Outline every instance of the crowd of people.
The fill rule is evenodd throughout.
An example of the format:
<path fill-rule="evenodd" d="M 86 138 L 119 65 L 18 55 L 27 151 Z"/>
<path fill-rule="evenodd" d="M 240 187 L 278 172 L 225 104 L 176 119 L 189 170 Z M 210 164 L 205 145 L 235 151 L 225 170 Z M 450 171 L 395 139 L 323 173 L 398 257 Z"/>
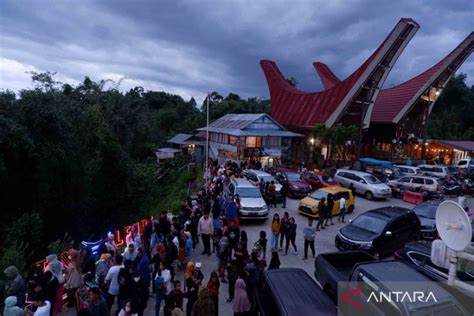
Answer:
<path fill-rule="evenodd" d="M 143 315 L 151 299 L 155 300 L 155 315 L 188 315 L 211 316 L 219 314 L 219 298 L 231 304 L 235 315 L 252 315 L 256 310 L 255 288 L 259 286 L 262 273 L 265 269 L 278 269 L 280 265 L 279 252 L 287 256 L 290 245 L 294 248 L 294 254 L 298 254 L 296 242 L 297 226 L 295 219 L 285 212 L 281 218 L 278 214 L 274 215 L 269 229 L 271 250 L 269 263 L 267 265 L 267 231 L 261 230 L 258 240 L 250 244 L 245 230 L 240 229 L 239 215 L 240 201 L 238 196 L 231 196 L 228 185 L 233 177 L 240 177 L 241 168 L 230 162 L 220 168 L 215 162 L 210 165 L 211 181 L 198 192 L 196 200 L 189 198 L 183 202 L 180 213 L 174 217 L 164 210 L 155 220 L 149 216 L 141 230 L 134 224 L 126 237 L 125 250 L 115 244 L 113 234 L 103 235 L 97 249 L 83 248 L 79 250 L 72 249 L 67 252 L 68 263 L 65 267 L 56 255 L 47 256 L 45 268 L 36 267 L 28 280 L 24 280 L 18 270 L 12 266 L 4 271 L 11 281 L 7 287 L 4 315 L 54 315 L 62 311 L 64 294 L 68 308 L 76 309 L 78 315 L 106 316 L 114 312 L 118 316 Z M 309 217 L 307 223 L 303 228 L 304 242 L 304 258 L 308 258 L 308 249 L 315 256 L 314 242 L 317 229 L 333 221 L 326 218 L 326 223 L 315 225 Z M 201 256 L 215 256 L 216 264 L 206 283 L 202 268 L 202 262 L 195 262 L 196 249 L 201 249 Z"/>

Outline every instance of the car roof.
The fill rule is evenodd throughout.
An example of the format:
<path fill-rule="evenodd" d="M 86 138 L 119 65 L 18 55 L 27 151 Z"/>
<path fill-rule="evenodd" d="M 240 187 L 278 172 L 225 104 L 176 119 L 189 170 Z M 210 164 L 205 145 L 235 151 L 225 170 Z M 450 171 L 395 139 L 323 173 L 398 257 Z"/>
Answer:
<path fill-rule="evenodd" d="M 338 186 L 331 186 L 329 187 L 325 187 L 318 189 L 318 191 L 322 191 L 330 193 L 347 192 L 353 192 L 349 189 Z"/>
<path fill-rule="evenodd" d="M 273 177 L 272 175 L 266 172 L 258 170 L 250 169 L 244 171 L 248 171 L 253 173 L 257 176 L 261 176 L 259 177 L 265 176 L 269 176 Z"/>
<path fill-rule="evenodd" d="M 264 272 L 265 279 L 275 298 L 276 303 L 280 305 L 280 309 L 286 313 L 282 315 L 293 315 L 298 316 L 316 314 L 336 315 L 336 307 L 332 302 L 325 294 L 313 279 L 302 269 L 294 268 L 282 268 L 280 269 L 268 270 Z"/>
<path fill-rule="evenodd" d="M 232 180 L 238 188 L 239 187 L 254 187 L 254 185 L 253 185 L 246 179 L 238 178 L 236 178 Z"/>
<path fill-rule="evenodd" d="M 367 215 L 374 216 L 388 220 L 392 218 L 394 218 L 402 216 L 408 213 L 411 213 L 412 211 L 406 208 L 395 206 L 390 206 L 386 207 L 383 207 L 367 211 L 367 212 L 361 214 L 361 216 L 363 215 Z"/>
<path fill-rule="evenodd" d="M 373 176 L 372 174 L 365 172 L 352 170 L 344 169 L 339 169 L 338 168 L 337 173 L 342 172 L 346 172 L 354 174 L 360 176 Z"/>
<path fill-rule="evenodd" d="M 404 165 L 393 165 L 396 167 L 404 167 L 409 168 L 420 169 L 416 166 L 412 166 Z"/>
<path fill-rule="evenodd" d="M 405 175 L 407 176 L 403 176 L 399 179 L 404 178 L 408 178 L 406 177 L 415 178 L 420 178 L 434 180 L 438 181 L 438 178 L 426 176 L 420 175 Z"/>

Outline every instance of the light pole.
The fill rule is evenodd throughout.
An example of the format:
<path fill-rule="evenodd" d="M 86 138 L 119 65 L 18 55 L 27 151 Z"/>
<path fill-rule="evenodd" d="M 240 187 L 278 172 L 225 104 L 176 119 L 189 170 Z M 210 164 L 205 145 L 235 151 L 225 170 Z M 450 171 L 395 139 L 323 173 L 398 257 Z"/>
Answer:
<path fill-rule="evenodd" d="M 205 172 L 205 178 L 206 192 L 208 189 L 208 184 L 209 164 L 209 98 L 210 94 L 208 92 L 207 96 L 206 105 L 206 123 L 207 121 L 206 128 L 206 153 Z"/>

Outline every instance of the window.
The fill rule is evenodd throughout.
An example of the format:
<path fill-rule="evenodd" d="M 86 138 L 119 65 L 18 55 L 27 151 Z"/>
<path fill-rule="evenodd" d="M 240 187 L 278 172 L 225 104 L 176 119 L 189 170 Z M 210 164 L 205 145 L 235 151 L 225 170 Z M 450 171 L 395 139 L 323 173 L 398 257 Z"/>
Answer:
<path fill-rule="evenodd" d="M 401 178 L 399 181 L 399 182 L 404 183 L 410 183 L 411 179 L 411 177 L 403 177 L 405 178 Z"/>
<path fill-rule="evenodd" d="M 263 138 L 264 147 L 271 147 L 280 146 L 281 144 L 280 139 L 281 138 L 272 136 L 268 136 Z"/>
<path fill-rule="evenodd" d="M 352 179 L 355 181 L 360 182 L 360 180 L 364 181 L 363 183 L 366 183 L 362 178 L 358 176 L 354 175 L 352 175 Z"/>
<path fill-rule="evenodd" d="M 457 164 L 460 166 L 466 165 L 467 163 L 467 161 L 461 161 Z"/>
<path fill-rule="evenodd" d="M 445 171 L 443 169 L 438 167 L 434 167 L 433 170 L 435 172 L 442 173 Z"/>
<path fill-rule="evenodd" d="M 371 175 L 369 176 L 364 176 L 364 180 L 370 184 L 377 184 L 381 183 L 380 180 L 379 180 L 375 177 Z"/>
<path fill-rule="evenodd" d="M 425 179 L 425 183 L 428 185 L 433 185 L 434 183 L 434 181 L 430 179 Z"/>
<path fill-rule="evenodd" d="M 352 221 L 351 225 L 371 232 L 374 233 L 381 233 L 384 229 L 386 225 L 386 222 L 379 218 L 368 215 L 363 214 Z"/>
<path fill-rule="evenodd" d="M 419 184 L 424 185 L 424 179 L 422 178 L 413 178 L 413 179 L 412 183 L 417 184 Z"/>
<path fill-rule="evenodd" d="M 250 136 L 246 138 L 246 147 L 257 148 L 258 148 L 262 147 L 262 139 L 263 138 L 259 137 Z"/>
<path fill-rule="evenodd" d="M 230 135 L 228 137 L 228 144 L 235 145 L 237 144 L 238 138 L 238 137 Z"/>

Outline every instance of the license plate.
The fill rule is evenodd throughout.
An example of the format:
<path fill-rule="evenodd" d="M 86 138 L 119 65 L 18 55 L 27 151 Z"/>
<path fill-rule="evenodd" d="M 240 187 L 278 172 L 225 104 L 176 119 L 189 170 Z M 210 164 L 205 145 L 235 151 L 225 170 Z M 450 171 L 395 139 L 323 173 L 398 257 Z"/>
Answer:
<path fill-rule="evenodd" d="M 256 212 L 249 212 L 249 216 L 254 217 L 258 216 L 258 213 Z"/>

